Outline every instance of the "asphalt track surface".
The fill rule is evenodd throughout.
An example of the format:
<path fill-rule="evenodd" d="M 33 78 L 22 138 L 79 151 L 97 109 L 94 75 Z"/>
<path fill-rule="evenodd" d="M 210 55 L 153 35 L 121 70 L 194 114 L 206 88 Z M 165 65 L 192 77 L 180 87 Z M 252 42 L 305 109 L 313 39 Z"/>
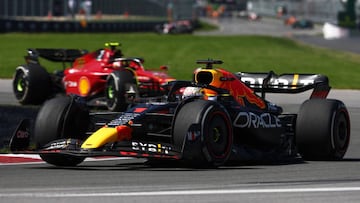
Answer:
<path fill-rule="evenodd" d="M 174 164 L 169 164 L 152 167 L 144 165 L 144 159 L 88 160 L 77 167 L 67 168 L 57 168 L 38 161 L 37 157 L 27 157 L 30 163 L 0 164 L 0 202 L 102 202 L 258 202 L 360 202 L 360 151 L 359 147 L 360 117 L 360 92 L 355 90 L 333 90 L 328 97 L 342 99 L 350 111 L 352 136 L 349 149 L 344 160 L 332 162 L 297 161 L 291 162 L 267 164 L 263 163 L 241 164 L 221 167 L 217 169 L 202 169 L 184 168 Z M 308 93 L 296 95 L 268 95 L 267 99 L 285 106 L 285 111 L 296 111 L 299 103 L 308 97 Z M 11 87 L 8 80 L 0 80 L 0 104 L 16 104 L 11 92 Z M 266 33 L 266 27 L 272 27 L 264 22 L 259 22 L 265 24 L 263 28 Z M 256 27 L 254 34 L 258 32 Z M 285 29 L 283 33 L 289 33 Z M 283 31 L 279 29 L 276 33 Z M 239 22 L 245 24 L 249 22 Z M 233 28 L 223 28 L 224 30 Z"/>
<path fill-rule="evenodd" d="M 316 23 L 313 30 L 305 29 L 293 29 L 289 26 L 285 26 L 282 20 L 270 18 L 265 18 L 258 21 L 250 21 L 234 18 L 224 19 L 215 20 L 203 19 L 210 23 L 217 25 L 220 29 L 216 31 L 210 32 L 198 32 L 194 34 L 199 35 L 264 35 L 268 35 L 278 37 L 285 37 L 290 38 L 309 45 L 321 47 L 330 49 L 343 51 L 355 53 L 360 54 L 360 37 L 359 33 L 352 32 L 350 36 L 351 37 L 328 40 L 324 39 L 322 30 L 323 26 Z"/>

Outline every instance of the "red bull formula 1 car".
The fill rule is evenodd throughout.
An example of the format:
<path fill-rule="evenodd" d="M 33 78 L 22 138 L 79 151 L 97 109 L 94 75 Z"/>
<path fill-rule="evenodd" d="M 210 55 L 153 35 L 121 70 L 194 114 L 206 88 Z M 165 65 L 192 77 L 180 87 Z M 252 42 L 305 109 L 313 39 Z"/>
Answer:
<path fill-rule="evenodd" d="M 348 148 L 350 137 L 350 123 L 348 111 L 342 101 L 326 98 L 330 90 L 327 76 L 315 74 L 289 74 L 277 75 L 273 72 L 265 73 L 232 73 L 220 68 L 212 67 L 223 62 L 217 60 L 201 60 L 197 62 L 205 66 L 194 70 L 194 81 L 172 81 L 166 85 L 167 95 L 154 101 L 133 97 L 134 104 L 124 112 L 90 112 L 78 97 L 59 97 L 48 101 L 42 106 L 35 123 L 34 132 L 29 131 L 29 121 L 25 120 L 20 124 L 10 143 L 10 149 L 15 153 L 38 153 L 45 162 L 58 166 L 74 166 L 81 163 L 86 157 L 103 156 L 116 156 L 146 158 L 150 160 L 177 160 L 195 165 L 210 166 L 221 166 L 229 161 L 259 159 L 279 159 L 293 157 L 309 160 L 337 160 L 342 159 Z M 281 107 L 265 100 L 265 93 L 297 93 L 312 90 L 311 97 L 302 104 L 298 113 L 284 113 Z"/>
<path fill-rule="evenodd" d="M 73 94 L 84 98 L 89 104 L 97 106 L 105 106 L 112 111 L 120 111 L 125 110 L 128 104 L 125 99 L 125 95 L 127 91 L 135 92 L 143 97 L 161 96 L 163 92 L 160 86 L 175 78 L 168 76 L 166 66 L 161 66 L 159 70 L 145 70 L 142 58 L 124 58 L 121 50 L 117 49 L 118 43 L 106 43 L 106 48 L 100 49 L 89 53 L 85 50 L 69 49 L 29 49 L 26 57 L 26 64 L 17 67 L 13 80 L 13 91 L 17 100 L 22 104 L 41 104 L 47 99 L 51 98 L 60 93 Z M 40 65 L 39 56 L 51 61 L 58 62 L 63 62 L 63 66 L 64 70 L 57 71 L 53 74 L 48 72 L 44 67 Z M 66 68 L 66 63 L 72 63 L 71 67 Z"/>

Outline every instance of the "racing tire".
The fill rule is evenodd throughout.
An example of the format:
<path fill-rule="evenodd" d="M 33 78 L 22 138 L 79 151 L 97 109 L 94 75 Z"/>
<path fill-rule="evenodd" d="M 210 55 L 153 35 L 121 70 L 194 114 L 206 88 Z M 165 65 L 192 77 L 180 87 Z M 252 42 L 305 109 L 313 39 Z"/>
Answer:
<path fill-rule="evenodd" d="M 296 142 L 298 151 L 304 160 L 341 160 L 344 156 L 349 145 L 350 137 L 350 120 L 348 111 L 342 101 L 330 99 L 312 99 L 304 102 L 301 106 L 297 117 L 296 126 Z"/>
<path fill-rule="evenodd" d="M 71 138 L 83 140 L 86 138 L 86 131 L 90 122 L 88 109 L 76 102 L 74 97 L 65 96 L 59 96 L 46 101 L 40 110 L 37 116 L 34 129 L 34 138 L 37 148 L 40 148 L 52 141 L 65 138 Z M 82 162 L 86 158 L 60 154 L 40 154 L 40 157 L 46 162 L 58 166 L 74 166 Z"/>
<path fill-rule="evenodd" d="M 217 167 L 223 165 L 228 159 L 231 153 L 233 138 L 232 122 L 226 110 L 216 102 L 204 100 L 196 100 L 185 104 L 179 111 L 176 116 L 174 123 L 173 136 L 173 143 L 183 154 L 183 159 L 193 165 L 206 164 L 203 166 L 210 166 Z"/>
<path fill-rule="evenodd" d="M 24 65 L 17 67 L 14 76 L 12 85 L 14 94 L 19 103 L 25 105 L 30 104 L 34 104 L 34 105 L 43 103 L 51 94 L 51 79 L 49 74 L 43 67 L 38 64 L 27 64 L 29 65 Z"/>
<path fill-rule="evenodd" d="M 65 154 L 40 154 L 40 158 L 47 163 L 55 166 L 66 167 L 71 167 L 76 166 L 81 163 L 85 160 L 85 157 L 81 157 Z"/>
<path fill-rule="evenodd" d="M 105 90 L 106 104 L 109 111 L 117 112 L 124 111 L 128 108 L 130 104 L 132 104 L 134 99 L 138 97 L 139 94 L 137 86 L 136 80 L 133 73 L 128 70 L 122 70 L 118 71 L 114 71 L 108 76 Z"/>

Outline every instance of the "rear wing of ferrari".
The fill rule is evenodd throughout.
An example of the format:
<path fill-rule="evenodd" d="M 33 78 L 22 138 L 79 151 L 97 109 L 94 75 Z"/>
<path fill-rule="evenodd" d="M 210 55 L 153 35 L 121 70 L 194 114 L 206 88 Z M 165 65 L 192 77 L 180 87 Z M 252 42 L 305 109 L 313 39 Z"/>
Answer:
<path fill-rule="evenodd" d="M 329 85 L 329 81 L 327 76 L 318 74 L 284 74 L 278 75 L 271 71 L 267 73 L 261 73 L 239 72 L 235 73 L 236 76 L 249 87 L 253 89 L 256 92 L 261 92 L 261 96 L 265 98 L 265 93 L 300 93 L 309 90 L 314 89 L 310 97 L 311 98 L 326 98 L 331 88 Z"/>
<path fill-rule="evenodd" d="M 78 58 L 89 52 L 87 50 L 75 49 L 59 49 L 41 48 L 37 48 L 35 49 L 28 49 L 28 54 L 29 55 L 25 56 L 25 60 L 30 63 L 38 63 L 38 58 L 41 57 L 54 62 L 73 62 Z"/>

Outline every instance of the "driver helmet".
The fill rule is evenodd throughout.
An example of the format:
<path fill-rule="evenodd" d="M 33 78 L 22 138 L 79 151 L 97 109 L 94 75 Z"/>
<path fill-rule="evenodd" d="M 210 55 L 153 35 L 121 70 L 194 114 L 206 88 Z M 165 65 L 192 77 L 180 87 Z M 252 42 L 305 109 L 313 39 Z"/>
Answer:
<path fill-rule="evenodd" d="M 183 97 L 182 95 L 183 100 L 185 98 L 196 96 L 203 96 L 203 93 L 202 88 L 198 87 L 186 87 L 183 92 Z"/>

